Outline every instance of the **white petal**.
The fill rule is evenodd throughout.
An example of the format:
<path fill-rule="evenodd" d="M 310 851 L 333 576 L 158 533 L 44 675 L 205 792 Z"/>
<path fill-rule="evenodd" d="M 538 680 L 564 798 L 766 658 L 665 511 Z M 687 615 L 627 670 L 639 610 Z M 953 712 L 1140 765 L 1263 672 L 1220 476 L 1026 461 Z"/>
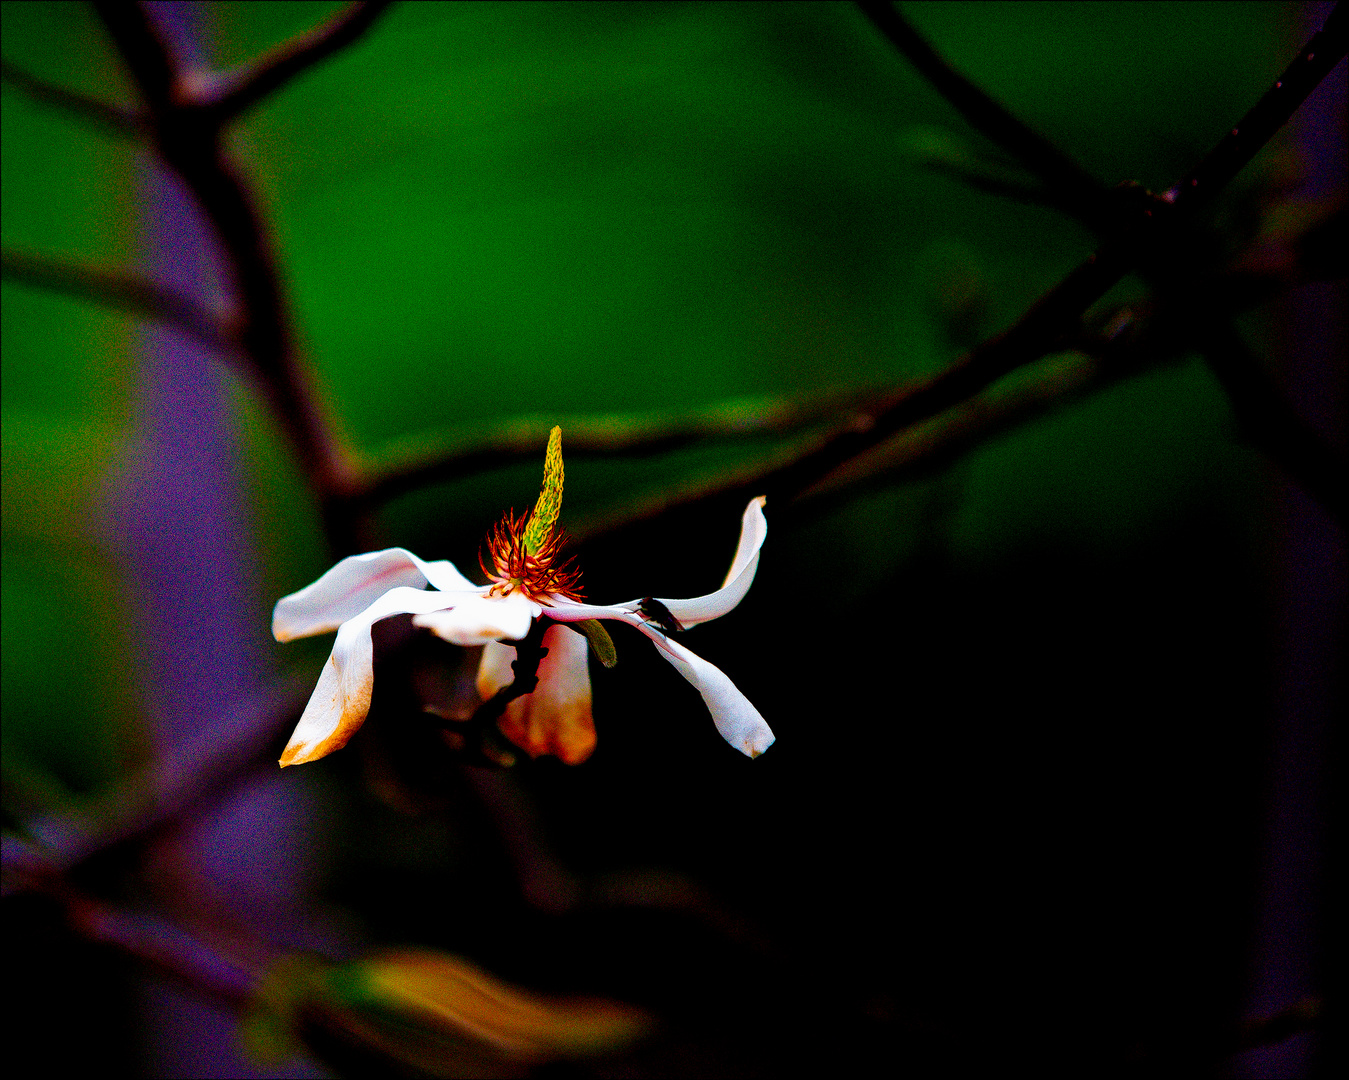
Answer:
<path fill-rule="evenodd" d="M 759 712 L 721 670 L 666 636 L 648 633 L 659 650 L 682 675 L 699 690 L 721 735 L 733 746 L 752 758 L 761 755 L 776 739 Z"/>
<path fill-rule="evenodd" d="M 766 498 L 760 496 L 750 501 L 742 517 L 742 529 L 734 559 L 722 587 L 715 592 L 691 599 L 673 599 L 657 598 L 685 628 L 722 616 L 736 607 L 744 597 L 753 581 L 758 565 L 759 551 L 766 537 L 767 524 L 762 509 Z"/>
<path fill-rule="evenodd" d="M 364 610 L 340 625 L 331 654 L 322 671 L 318 683 L 280 760 L 282 766 L 312 761 L 342 747 L 368 715 L 373 687 L 373 650 L 371 627 L 375 621 L 400 613 L 423 613 L 445 603 L 449 594 L 410 587 L 398 587 L 385 592 Z"/>
<path fill-rule="evenodd" d="M 543 646 L 549 650 L 539 665 L 537 689 L 533 692 L 509 702 L 500 722 L 501 733 L 533 756 L 552 754 L 568 764 L 577 764 L 589 757 L 597 743 L 592 712 L 592 694 L 588 668 L 588 645 L 585 637 L 564 626 L 552 626 L 543 635 Z M 478 676 L 478 689 L 484 700 L 515 680 L 510 665 L 517 653 L 513 647 L 492 643 L 485 648 Z"/>
<path fill-rule="evenodd" d="M 478 645 L 502 639 L 522 639 L 528 634 L 531 621 L 544 609 L 518 592 L 499 597 L 453 594 L 453 606 L 441 605 L 445 609 L 414 617 L 414 625 L 430 630 L 447 641 L 463 646 Z"/>
<path fill-rule="evenodd" d="M 469 592 L 482 593 L 486 587 L 477 585 L 466 577 L 448 560 L 424 561 L 412 556 L 432 587 L 441 591 L 454 592 Z"/>
<path fill-rule="evenodd" d="M 396 587 L 420 588 L 429 583 L 441 590 L 482 592 L 447 561 L 425 562 L 403 548 L 391 548 L 343 559 L 310 585 L 279 600 L 274 609 L 272 629 L 277 640 L 286 641 L 330 631 L 363 611 L 381 595 Z"/>
<path fill-rule="evenodd" d="M 592 605 L 563 600 L 554 602 L 544 609 L 550 619 L 561 622 L 571 622 L 589 619 L 605 619 L 620 620 L 635 625 L 641 623 L 641 617 L 634 614 L 641 601 L 634 601 L 626 605 L 604 606 Z"/>

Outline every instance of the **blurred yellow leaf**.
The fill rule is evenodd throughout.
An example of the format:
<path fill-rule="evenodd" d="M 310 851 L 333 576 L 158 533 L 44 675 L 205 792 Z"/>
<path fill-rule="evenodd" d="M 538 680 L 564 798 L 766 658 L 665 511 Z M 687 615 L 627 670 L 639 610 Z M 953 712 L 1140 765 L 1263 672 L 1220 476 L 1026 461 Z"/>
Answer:
<path fill-rule="evenodd" d="M 367 994 L 384 1006 L 420 1019 L 429 1025 L 477 1039 L 516 1059 L 531 1060 L 590 1055 L 609 1051 L 633 1041 L 650 1025 L 646 1016 L 629 1006 L 603 999 L 587 998 L 550 999 L 530 993 L 501 981 L 460 958 L 427 950 L 405 950 L 386 954 L 362 964 Z"/>
<path fill-rule="evenodd" d="M 381 953 L 347 965 L 329 966 L 314 958 L 295 956 L 281 960 L 261 982 L 240 1031 L 248 1051 L 260 1063 L 274 1063 L 293 1053 L 300 1038 L 339 1068 L 345 1064 L 397 1066 L 430 1075 L 494 1077 L 518 1075 L 522 1066 L 559 1059 L 605 1055 L 623 1049 L 651 1028 L 651 1019 L 632 1006 L 604 999 L 584 997 L 552 998 L 512 986 L 461 958 L 431 950 L 406 949 Z"/>

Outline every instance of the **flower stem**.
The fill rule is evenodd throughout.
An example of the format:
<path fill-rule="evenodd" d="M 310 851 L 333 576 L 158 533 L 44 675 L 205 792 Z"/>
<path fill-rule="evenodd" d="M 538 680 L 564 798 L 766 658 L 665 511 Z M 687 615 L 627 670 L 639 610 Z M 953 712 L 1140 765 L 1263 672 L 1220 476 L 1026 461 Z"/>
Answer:
<path fill-rule="evenodd" d="M 537 688 L 539 664 L 549 651 L 542 644 L 544 633 L 553 624 L 552 620 L 542 617 L 535 619 L 528 634 L 524 639 L 511 643 L 516 651 L 516 658 L 511 664 L 516 678 L 480 706 L 469 720 L 455 723 L 446 730 L 464 740 L 464 745 L 477 764 L 500 768 L 510 768 L 516 763 L 517 754 L 500 733 L 497 724 L 511 701 L 533 692 Z"/>

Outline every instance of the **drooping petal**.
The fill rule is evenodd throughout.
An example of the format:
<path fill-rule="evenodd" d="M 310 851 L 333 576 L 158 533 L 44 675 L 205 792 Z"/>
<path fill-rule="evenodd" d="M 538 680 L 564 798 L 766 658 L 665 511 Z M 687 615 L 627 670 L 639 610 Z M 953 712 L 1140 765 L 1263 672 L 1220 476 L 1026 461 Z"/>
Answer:
<path fill-rule="evenodd" d="M 427 629 L 451 643 L 464 646 L 479 645 L 504 639 L 520 640 L 528 634 L 531 622 L 544 609 L 518 592 L 498 597 L 456 594 L 452 606 L 442 604 L 442 609 L 413 617 L 414 625 Z"/>
<path fill-rule="evenodd" d="M 500 731 L 516 745 L 534 757 L 550 753 L 567 764 L 577 764 L 589 757 L 597 743 L 592 711 L 592 694 L 587 662 L 588 646 L 585 637 L 564 626 L 553 626 L 544 632 L 542 644 L 549 651 L 539 665 L 537 690 L 509 702 L 499 723 Z M 478 690 L 485 700 L 515 680 L 511 666 L 516 654 L 515 648 L 494 641 L 486 646 L 478 672 Z"/>
<path fill-rule="evenodd" d="M 344 558 L 310 585 L 279 600 L 274 609 L 272 629 L 277 640 L 282 642 L 330 631 L 366 609 L 381 595 L 396 587 L 420 588 L 428 584 L 442 591 L 482 591 L 447 561 L 426 562 L 402 548 L 391 548 Z"/>
<path fill-rule="evenodd" d="M 662 654 L 701 694 L 721 735 L 733 746 L 752 758 L 759 756 L 774 742 L 775 736 L 759 712 L 720 669 L 699 657 L 677 642 L 655 632 L 647 632 Z"/>
<path fill-rule="evenodd" d="M 312 761 L 342 747 L 365 719 L 369 710 L 373 685 L 373 647 L 370 628 L 377 621 L 400 613 L 424 613 L 453 600 L 453 594 L 408 587 L 396 587 L 379 596 L 363 611 L 340 625 L 330 657 L 325 664 L 317 685 L 280 760 L 281 767 Z"/>
<path fill-rule="evenodd" d="M 512 664 L 516 657 L 516 650 L 498 641 L 491 641 L 485 645 L 480 662 L 476 680 L 476 687 L 481 698 L 485 701 L 494 696 L 496 692 L 514 681 L 514 674 Z"/>

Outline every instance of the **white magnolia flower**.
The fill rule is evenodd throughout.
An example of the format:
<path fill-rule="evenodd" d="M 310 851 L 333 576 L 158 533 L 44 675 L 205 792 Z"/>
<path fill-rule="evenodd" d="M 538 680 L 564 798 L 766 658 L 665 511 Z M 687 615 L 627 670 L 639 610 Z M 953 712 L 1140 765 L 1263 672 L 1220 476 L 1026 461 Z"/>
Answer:
<path fill-rule="evenodd" d="M 514 680 L 511 665 L 516 650 L 501 642 L 525 639 L 536 619 L 552 620 L 542 639 L 549 652 L 540 663 L 536 691 L 510 701 L 500 725 L 502 733 L 531 754 L 553 753 L 571 764 L 587 758 L 595 743 L 585 635 L 567 626 L 589 620 L 622 621 L 649 637 L 659 651 L 701 694 L 721 735 L 751 758 L 765 751 L 775 739 L 764 718 L 721 670 L 690 651 L 670 634 L 727 614 L 743 599 L 753 580 L 766 531 L 762 497 L 751 500 L 743 513 L 741 534 L 732 565 L 720 590 L 693 599 L 639 599 L 609 606 L 588 605 L 579 600 L 579 570 L 558 556 L 564 538 L 556 526 L 561 500 L 562 472 L 559 428 L 550 437 L 543 489 L 532 514 L 519 520 L 509 513 L 489 539 L 489 585 L 477 586 L 447 561 L 426 562 L 400 547 L 345 558 L 310 586 L 281 599 L 275 607 L 272 630 L 280 642 L 337 630 L 337 639 L 316 688 L 280 760 L 282 766 L 312 761 L 342 747 L 368 715 L 373 683 L 372 624 L 382 619 L 411 612 L 414 623 L 460 646 L 485 645 L 477 682 L 484 700 Z"/>

